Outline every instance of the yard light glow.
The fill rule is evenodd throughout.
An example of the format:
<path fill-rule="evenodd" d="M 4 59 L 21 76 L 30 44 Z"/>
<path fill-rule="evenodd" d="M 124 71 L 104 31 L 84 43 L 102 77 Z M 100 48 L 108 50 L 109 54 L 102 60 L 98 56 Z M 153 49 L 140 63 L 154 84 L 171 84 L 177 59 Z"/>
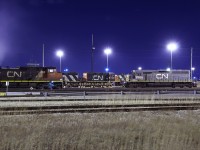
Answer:
<path fill-rule="evenodd" d="M 62 50 L 58 50 L 56 53 L 57 56 L 60 57 L 60 73 L 61 71 L 61 58 L 64 54 Z"/>
<path fill-rule="evenodd" d="M 109 68 L 105 68 L 105 71 L 108 72 L 109 70 Z"/>
<path fill-rule="evenodd" d="M 108 54 L 109 56 L 112 52 L 112 49 L 110 48 L 106 48 L 104 51 L 105 55 L 106 53 L 107 59 L 107 68 L 105 69 L 107 73 L 109 71 L 108 64 Z"/>
<path fill-rule="evenodd" d="M 168 43 L 166 47 L 168 51 L 169 50 L 171 53 L 171 68 L 170 68 L 172 71 L 172 52 L 178 49 L 178 44 L 175 42 L 170 42 L 169 45 Z"/>

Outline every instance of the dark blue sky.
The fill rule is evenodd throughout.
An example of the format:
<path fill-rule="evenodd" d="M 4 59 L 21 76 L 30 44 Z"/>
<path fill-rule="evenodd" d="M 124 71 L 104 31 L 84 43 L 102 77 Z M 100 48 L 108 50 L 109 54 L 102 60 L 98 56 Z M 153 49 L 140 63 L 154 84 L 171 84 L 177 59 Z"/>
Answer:
<path fill-rule="evenodd" d="M 196 1 L 188 1 L 142 0 L 135 1 L 121 0 L 67 0 L 0 0 L 0 66 L 24 66 L 29 62 L 34 62 L 42 64 L 42 44 L 45 43 L 45 66 L 55 66 L 59 69 L 59 59 L 55 54 L 56 49 L 63 49 L 65 54 L 62 60 L 62 69 L 67 68 L 71 71 L 82 72 L 86 72 L 90 71 L 91 65 L 91 35 L 94 34 L 95 53 L 94 54 L 94 71 L 103 73 L 106 66 L 106 56 L 103 52 L 104 48 L 111 47 L 114 52 L 109 57 L 109 65 L 110 71 L 117 73 L 129 73 L 131 70 L 136 69 L 140 66 L 144 69 L 165 69 L 170 66 L 170 52 L 166 50 L 166 44 L 170 41 L 174 41 L 178 42 L 180 46 L 178 50 L 173 53 L 173 69 L 190 69 L 190 48 L 193 47 L 193 66 L 196 68 L 195 75 L 199 77 L 200 41 L 200 2 Z"/>

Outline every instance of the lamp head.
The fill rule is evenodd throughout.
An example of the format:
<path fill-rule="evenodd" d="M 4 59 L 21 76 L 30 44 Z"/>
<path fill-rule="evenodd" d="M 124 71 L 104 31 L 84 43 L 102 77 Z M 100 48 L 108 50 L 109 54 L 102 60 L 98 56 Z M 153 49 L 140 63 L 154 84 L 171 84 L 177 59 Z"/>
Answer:
<path fill-rule="evenodd" d="M 56 53 L 57 56 L 62 57 L 64 54 L 62 50 L 58 50 Z"/>
<path fill-rule="evenodd" d="M 112 52 L 111 48 L 106 48 L 104 51 L 104 53 L 108 55 L 112 53 Z"/>
<path fill-rule="evenodd" d="M 178 48 L 178 44 L 174 42 L 169 43 L 167 46 L 166 46 L 168 50 L 173 51 L 177 50 Z"/>

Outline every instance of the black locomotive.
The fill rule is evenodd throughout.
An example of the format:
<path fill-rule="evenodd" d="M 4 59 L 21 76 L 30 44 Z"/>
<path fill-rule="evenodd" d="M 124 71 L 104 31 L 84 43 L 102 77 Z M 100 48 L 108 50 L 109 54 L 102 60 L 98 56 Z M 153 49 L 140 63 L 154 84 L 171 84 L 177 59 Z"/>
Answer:
<path fill-rule="evenodd" d="M 73 73 L 68 72 L 70 73 L 63 73 L 63 85 L 66 87 L 81 87 L 79 88 L 86 87 L 112 87 L 112 85 L 115 81 L 115 74 L 113 73 L 84 73 L 82 74 L 84 75 L 79 77 L 78 73 L 72 72 Z"/>
<path fill-rule="evenodd" d="M 59 73 L 57 72 L 55 67 L 39 67 L 25 66 L 27 67 L 23 67 L 9 68 L 10 67 L 2 68 L 1 66 L 0 71 L 0 86 L 1 88 L 5 88 L 6 87 L 6 83 L 9 84 L 9 87 L 14 88 L 18 87 L 25 88 L 48 88 L 48 84 L 49 82 L 53 82 L 54 84 L 54 88 L 62 88 L 63 81 L 62 80 L 62 73 Z"/>

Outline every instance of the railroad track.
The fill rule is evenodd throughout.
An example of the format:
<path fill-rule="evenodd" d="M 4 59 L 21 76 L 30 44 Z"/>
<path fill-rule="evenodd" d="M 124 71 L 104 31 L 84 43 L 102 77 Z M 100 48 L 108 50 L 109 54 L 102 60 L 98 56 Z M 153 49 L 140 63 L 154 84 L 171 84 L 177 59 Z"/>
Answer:
<path fill-rule="evenodd" d="M 22 107 L 1 107 L 0 110 L 0 115 L 18 115 L 37 114 L 43 114 L 62 113 L 90 113 L 109 112 L 124 112 L 143 111 L 164 111 L 183 110 L 195 110 L 200 109 L 200 103 L 186 103 L 182 104 L 178 103 L 176 104 L 144 104 L 124 105 L 90 105 L 62 106 L 46 106 Z"/>
<path fill-rule="evenodd" d="M 116 87 L 118 88 L 112 87 L 114 88 L 72 88 L 56 89 L 52 90 L 44 89 L 43 90 L 39 89 L 30 90 L 29 88 L 9 88 L 8 92 L 67 92 L 81 92 L 85 91 L 88 92 L 97 91 L 110 92 L 125 91 L 123 92 L 130 91 L 142 91 L 140 92 L 147 91 L 156 91 L 160 90 L 177 91 L 193 91 L 195 90 L 200 91 L 200 87 L 186 88 L 181 88 L 161 87 L 144 88 L 130 88 Z M 6 90 L 6 88 L 2 88 L 1 87 L 0 92 L 5 92 Z"/>

